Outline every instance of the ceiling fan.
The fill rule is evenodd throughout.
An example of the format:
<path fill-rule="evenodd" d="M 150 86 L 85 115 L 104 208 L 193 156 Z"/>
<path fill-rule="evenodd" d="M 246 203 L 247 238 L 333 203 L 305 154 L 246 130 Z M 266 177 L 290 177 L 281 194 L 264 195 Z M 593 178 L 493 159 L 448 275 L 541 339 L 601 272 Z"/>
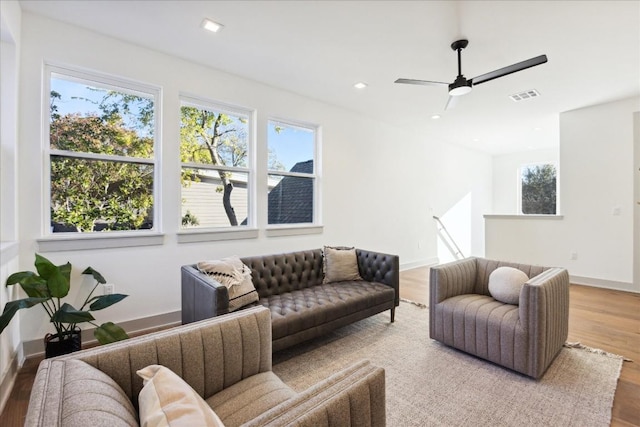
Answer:
<path fill-rule="evenodd" d="M 501 77 L 539 65 L 547 62 L 547 55 L 542 55 L 520 62 L 492 71 L 470 79 L 466 79 L 462 74 L 461 65 L 461 51 L 466 48 L 469 42 L 465 39 L 455 41 L 451 45 L 451 49 L 457 51 L 458 63 L 458 75 L 452 84 L 443 82 L 400 78 L 394 82 L 398 83 L 420 85 L 447 85 L 449 89 L 449 98 L 446 105 L 445 110 L 453 108 L 456 104 L 460 96 L 471 92 L 473 86 Z"/>

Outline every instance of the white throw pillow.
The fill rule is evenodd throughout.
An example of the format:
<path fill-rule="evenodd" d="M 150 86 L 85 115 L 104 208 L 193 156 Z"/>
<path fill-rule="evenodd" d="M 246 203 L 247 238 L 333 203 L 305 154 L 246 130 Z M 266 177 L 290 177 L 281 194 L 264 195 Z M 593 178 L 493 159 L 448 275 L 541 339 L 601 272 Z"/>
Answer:
<path fill-rule="evenodd" d="M 516 268 L 510 267 L 499 267 L 490 274 L 488 285 L 489 292 L 494 299 L 507 304 L 518 305 L 519 301 L 520 292 L 523 286 L 530 278 L 522 271 Z"/>
<path fill-rule="evenodd" d="M 180 377 L 168 368 L 160 365 L 150 365 L 136 372 L 144 381 L 144 386 L 139 394 L 140 427 L 186 427 L 201 426 L 224 427 L 222 421 L 201 396 Z"/>

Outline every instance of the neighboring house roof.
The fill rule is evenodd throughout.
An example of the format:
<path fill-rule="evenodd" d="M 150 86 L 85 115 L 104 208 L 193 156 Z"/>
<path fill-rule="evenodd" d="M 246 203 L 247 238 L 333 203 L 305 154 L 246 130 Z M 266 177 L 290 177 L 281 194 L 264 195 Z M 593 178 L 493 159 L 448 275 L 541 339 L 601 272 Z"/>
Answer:
<path fill-rule="evenodd" d="M 268 194 L 268 224 L 313 223 L 313 201 L 314 193 L 313 189 L 314 183 L 314 179 L 288 176 L 284 176 L 280 181 Z M 298 162 L 291 168 L 290 172 L 306 173 L 313 174 L 313 160 L 309 160 L 302 162 Z"/>

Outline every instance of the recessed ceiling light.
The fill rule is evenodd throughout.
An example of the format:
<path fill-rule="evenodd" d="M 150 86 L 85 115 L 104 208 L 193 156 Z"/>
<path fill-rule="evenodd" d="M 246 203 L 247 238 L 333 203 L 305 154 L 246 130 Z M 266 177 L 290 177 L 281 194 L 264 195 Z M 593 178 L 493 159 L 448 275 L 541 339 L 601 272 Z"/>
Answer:
<path fill-rule="evenodd" d="M 481 140 L 478 138 L 473 138 L 473 142 L 478 142 Z"/>
<path fill-rule="evenodd" d="M 540 131 L 543 129 L 540 127 L 534 127 L 533 130 L 536 131 Z"/>
<path fill-rule="evenodd" d="M 221 24 L 213 21 L 209 19 L 205 18 L 201 23 L 201 27 L 209 31 L 216 33 L 220 31 L 224 26 Z"/>
<path fill-rule="evenodd" d="M 436 114 L 434 115 L 433 116 L 432 114 L 431 119 L 437 120 L 435 119 L 440 119 L 441 117 L 440 115 Z"/>
<path fill-rule="evenodd" d="M 355 84 L 354 83 L 354 87 L 358 89 L 363 89 L 367 87 L 368 85 L 366 83 L 362 82 L 359 82 Z"/>

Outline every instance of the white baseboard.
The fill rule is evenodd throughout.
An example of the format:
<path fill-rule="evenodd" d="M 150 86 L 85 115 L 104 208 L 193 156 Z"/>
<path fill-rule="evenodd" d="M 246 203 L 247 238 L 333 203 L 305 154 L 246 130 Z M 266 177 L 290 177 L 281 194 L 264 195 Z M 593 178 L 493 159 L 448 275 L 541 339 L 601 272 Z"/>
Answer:
<path fill-rule="evenodd" d="M 1 380 L 0 381 L 0 413 L 2 413 L 12 391 L 17 375 L 19 367 L 18 358 L 18 352 L 14 352 Z"/>
<path fill-rule="evenodd" d="M 583 285 L 595 287 L 636 293 L 640 293 L 640 289 L 638 285 L 634 286 L 634 284 L 630 282 L 625 282 L 608 280 L 588 277 L 570 275 L 570 283 L 578 285 Z"/>
<path fill-rule="evenodd" d="M 400 271 L 402 271 L 416 268 L 436 265 L 440 262 L 439 261 L 438 257 L 432 257 L 426 259 L 408 263 L 401 264 L 400 267 Z"/>
<path fill-rule="evenodd" d="M 181 324 L 181 310 L 147 317 L 118 323 L 130 335 L 138 335 L 147 333 L 160 328 L 165 328 L 177 326 Z M 23 342 L 23 349 L 25 358 L 44 355 L 44 343 L 42 338 Z M 93 338 L 93 328 L 82 329 L 83 340 L 82 338 L 83 345 L 93 345 L 98 342 Z"/>

